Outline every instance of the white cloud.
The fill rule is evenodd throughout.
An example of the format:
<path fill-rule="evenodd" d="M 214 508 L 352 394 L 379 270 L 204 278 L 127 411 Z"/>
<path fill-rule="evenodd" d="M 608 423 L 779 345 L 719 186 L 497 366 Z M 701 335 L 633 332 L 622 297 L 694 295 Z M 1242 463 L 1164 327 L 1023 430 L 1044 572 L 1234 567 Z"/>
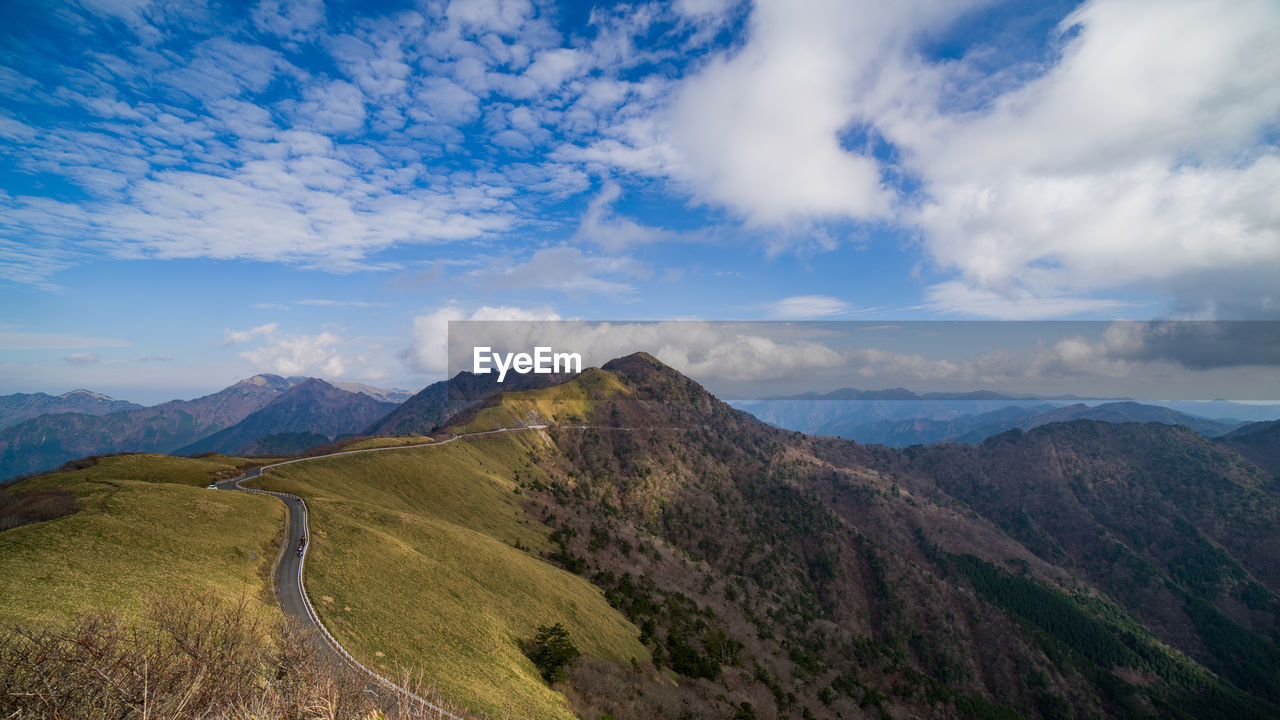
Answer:
<path fill-rule="evenodd" d="M 240 331 L 233 331 L 229 329 L 224 329 L 224 337 L 223 346 L 239 343 L 250 342 L 253 338 L 265 336 L 268 337 L 273 336 L 278 328 L 278 323 L 268 323 L 248 330 Z"/>
<path fill-rule="evenodd" d="M 615 182 L 606 182 L 598 195 L 591 200 L 574 235 L 574 241 L 592 243 L 610 251 L 616 251 L 637 245 L 691 238 L 668 230 L 643 225 L 629 218 L 617 216 L 611 208 L 621 195 L 621 187 Z"/>
<path fill-rule="evenodd" d="M 1280 152 L 1263 137 L 1280 119 L 1280 10 L 1271 2 L 1150 2 L 1146 0 L 1094 0 L 1063 21 L 1062 29 L 1077 32 L 1064 46 L 1061 60 L 1042 76 L 1000 97 L 985 111 L 889 123 L 890 132 L 913 149 L 913 162 L 924 175 L 929 199 L 912 219 L 924 229 L 924 244 L 939 267 L 956 271 L 960 279 L 933 288 L 934 302 L 968 294 L 958 309 L 972 311 L 990 299 L 994 317 L 1051 315 L 1055 301 L 1069 308 L 1101 304 L 1078 297 L 1094 291 L 1135 286 L 1194 295 L 1194 277 L 1209 285 L 1200 291 L 1223 298 L 1253 291 L 1260 276 L 1275 277 L 1280 270 L 1280 212 L 1273 199 L 1280 190 Z"/>
<path fill-rule="evenodd" d="M 534 60 L 524 72 L 524 76 L 535 83 L 535 91 L 552 91 L 557 89 L 568 79 L 584 70 L 588 58 L 582 51 L 566 48 L 557 48 L 538 53 Z"/>
<path fill-rule="evenodd" d="M 488 30 L 507 35 L 515 35 L 534 12 L 533 4 L 526 0 L 451 0 L 446 11 L 447 16 L 452 20 L 477 31 Z"/>
<path fill-rule="evenodd" d="M 560 316 L 551 307 L 525 308 L 510 306 L 482 306 L 468 312 L 453 303 L 427 315 L 415 317 L 413 322 L 410 347 L 407 356 L 408 363 L 415 372 L 435 374 L 444 374 L 448 369 L 449 322 L 454 321 L 472 320 L 479 321 L 551 321 L 560 320 Z"/>
<path fill-rule="evenodd" d="M 929 290 L 930 307 L 1001 317 L 1042 317 L 1115 308 L 1123 303 L 1108 296 L 1158 293 L 1173 297 L 1179 313 L 1217 307 L 1248 315 L 1275 313 L 1268 286 L 1280 270 L 1280 150 L 1274 138 L 1280 112 L 1280 6 L 1268 0 L 1089 0 L 1068 16 L 1057 30 L 1058 53 L 1041 62 L 991 70 L 991 58 L 1003 50 L 979 45 L 965 58 L 933 62 L 919 52 L 964 13 L 987 3 L 920 0 L 899 3 L 763 0 L 753 5 L 745 44 L 713 55 L 697 71 L 648 97 L 635 97 L 586 143 L 561 148 L 557 156 L 596 168 L 672 179 L 696 201 L 728 209 L 755 225 L 782 229 L 780 248 L 808 234 L 787 231 L 827 220 L 890 221 L 917 234 L 931 269 L 946 276 Z M 591 106 L 586 93 L 566 117 L 574 126 L 593 127 L 623 88 L 603 86 Z M 881 180 L 889 174 L 919 180 L 921 191 L 904 196 Z M 720 3 L 682 4 L 692 14 Z M 875 151 L 882 139 L 893 157 Z"/>
<path fill-rule="evenodd" d="M 680 155 L 680 164 L 672 169 L 674 175 L 689 182 L 697 199 L 729 207 L 756 224 L 775 224 L 816 217 L 884 218 L 890 215 L 893 194 L 882 184 L 877 160 L 841 147 L 840 133 L 858 118 L 855 95 L 878 51 L 896 39 L 893 26 L 880 21 L 892 13 L 841 0 L 798 4 L 776 0 L 756 3 L 750 25 L 751 40 L 735 56 L 713 59 L 698 75 L 684 81 L 671 111 L 669 139 Z"/>
<path fill-rule="evenodd" d="M 832 296 L 815 295 L 787 297 L 774 303 L 768 314 L 772 318 L 783 320 L 796 320 L 822 318 L 847 314 L 854 308 L 848 303 Z"/>
<path fill-rule="evenodd" d="M 359 88 L 348 82 L 341 80 L 336 80 L 324 85 L 310 85 L 304 89 L 304 101 L 297 106 L 296 117 L 296 124 L 304 127 L 308 126 L 322 133 L 351 133 L 361 129 L 365 125 L 366 116 L 365 99 Z"/>
<path fill-rule="evenodd" d="M 325 10 L 323 0 L 261 0 L 252 13 L 252 19 L 258 28 L 292 40 L 299 40 L 305 37 L 308 32 L 325 21 Z"/>
<path fill-rule="evenodd" d="M 700 18 L 711 15 L 722 15 L 735 4 L 737 0 L 678 0 L 675 4 L 676 10 L 683 15 L 694 18 Z"/>
<path fill-rule="evenodd" d="M 695 0 L 592 10 L 589 36 L 564 37 L 554 15 L 529 0 L 456 0 L 355 19 L 327 18 L 319 0 L 261 0 L 236 36 L 205 39 L 183 54 L 162 53 L 148 45 L 160 32 L 187 29 L 203 10 L 142 1 L 82 0 L 82 5 L 129 24 L 144 41 L 93 50 L 39 76 L 34 58 L 0 75 L 25 88 L 0 126 L 17 172 L 59 176 L 85 192 L 89 200 L 76 206 L 47 198 L 0 196 L 0 279 L 53 289 L 52 276 L 87 257 L 248 259 L 338 271 L 397 267 L 384 253 L 397 246 L 473 240 L 514 228 L 561 222 L 550 204 L 609 178 L 649 182 L 767 230 L 768 251 L 834 248 L 847 221 L 896 223 L 926 256 L 928 307 L 998 317 L 1045 317 L 1123 307 L 1116 299 L 1155 292 L 1176 295 L 1179 312 L 1277 313 L 1271 286 L 1280 269 L 1280 152 L 1274 139 L 1280 116 L 1280 7 L 1272 0 L 1087 0 L 1063 22 L 1043 63 L 990 70 L 1001 48 L 976 47 L 970 56 L 933 63 L 919 49 L 984 0 L 758 0 Z M 649 270 L 635 260 L 549 247 L 520 262 L 493 264 L 488 273 L 523 287 L 626 294 Z M 645 242 L 700 240 L 699 234 L 673 233 L 615 213 L 620 186 L 607 182 L 582 215 L 575 239 L 613 254 Z M 713 46 L 705 33 L 740 13 L 752 13 L 729 48 Z M 466 158 L 471 141 L 512 149 L 525 163 Z M 676 27 L 658 44 L 652 30 Z M 907 176 L 906 191 L 886 181 Z M 96 23 L 79 26 L 90 41 Z"/>
<path fill-rule="evenodd" d="M 515 263 L 501 261 L 479 270 L 473 271 L 470 276 L 507 289 L 545 288 L 569 292 L 583 292 L 608 295 L 625 295 L 635 290 L 630 279 L 650 277 L 651 272 L 648 267 L 629 257 L 590 255 L 575 247 L 556 247 L 537 250 L 525 262 Z"/>
<path fill-rule="evenodd" d="M 102 356 L 96 353 L 73 353 L 66 356 L 64 359 L 67 363 L 74 365 L 89 365 L 101 362 Z"/>
<path fill-rule="evenodd" d="M 251 363 L 258 371 L 268 371 L 287 376 L 301 376 L 316 375 L 333 378 L 345 376 L 350 360 L 339 351 L 338 347 L 344 340 L 332 332 L 326 331 L 315 335 L 291 334 L 273 339 L 269 344 L 238 354 Z"/>
<path fill-rule="evenodd" d="M 434 120 L 452 125 L 459 125 L 469 122 L 479 116 L 479 97 L 446 78 L 434 77 L 425 80 L 417 91 L 418 97 L 423 103 L 423 112 L 410 110 L 410 115 L 420 120 Z"/>

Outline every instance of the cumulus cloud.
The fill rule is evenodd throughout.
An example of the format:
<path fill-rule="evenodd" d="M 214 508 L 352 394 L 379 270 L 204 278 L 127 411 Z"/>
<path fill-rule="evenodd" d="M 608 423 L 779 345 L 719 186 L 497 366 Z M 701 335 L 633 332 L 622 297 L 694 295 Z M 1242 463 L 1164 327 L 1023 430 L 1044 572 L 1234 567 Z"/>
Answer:
<path fill-rule="evenodd" d="M 528 0 L 454 0 L 354 18 L 327 14 L 317 0 L 260 0 L 236 34 L 191 41 L 188 54 L 158 52 L 155 38 L 189 39 L 202 7 L 96 0 L 69 6 L 50 23 L 71 22 L 87 50 L 55 57 L 30 44 L 14 50 L 0 71 L 0 92 L 19 88 L 0 123 L 1 153 L 17 172 L 60 178 L 85 194 L 82 203 L 0 192 L 0 279 L 54 290 L 54 276 L 89 257 L 249 259 L 341 272 L 400 269 L 388 251 L 405 245 L 474 241 L 517 228 L 574 232 L 557 202 L 604 182 L 579 221 L 573 242 L 615 254 L 644 243 L 698 241 L 698 233 L 674 233 L 614 211 L 623 187 L 643 183 L 742 222 L 771 249 L 835 248 L 849 224 L 884 226 L 922 252 L 928 308 L 990 317 L 1031 318 L 1121 310 L 1134 294 L 1171 294 L 1178 312 L 1275 316 L 1280 306 L 1271 287 L 1280 269 L 1280 155 L 1280 7 L 1272 0 L 1087 0 L 1060 22 L 1043 57 L 1012 59 L 982 38 L 963 57 L 938 60 L 929 44 L 989 0 L 758 0 L 694 0 L 593 10 L 589 30 L 573 36 L 545 6 Z M 626 294 L 648 271 L 633 259 L 553 247 L 490 272 L 523 287 Z M 82 12 L 120 19 L 137 37 L 115 37 Z M 499 159 L 466 148 L 493 148 Z M 551 260 L 568 269 L 558 281 Z"/>
<path fill-rule="evenodd" d="M 343 338 L 326 330 L 316 335 L 290 334 L 272 338 L 268 344 L 240 353 L 240 357 L 248 361 L 258 370 L 263 370 L 287 376 L 303 376 L 316 375 L 328 377 L 340 377 L 345 376 L 350 360 L 338 350 Z"/>
<path fill-rule="evenodd" d="M 1220 277 L 1274 276 L 1280 268 L 1280 211 L 1271 199 L 1280 188 L 1280 151 L 1264 135 L 1280 121 L 1280 89 L 1273 80 L 1280 71 L 1280 8 L 1269 2 L 1148 2 L 1144 0 L 1094 0 L 1067 17 L 1059 28 L 1071 38 L 1064 42 L 1061 59 L 1043 75 L 1002 95 L 983 111 L 960 114 L 943 113 L 886 124 L 891 135 L 907 145 L 926 183 L 927 201 L 908 217 L 922 227 L 925 246 L 940 267 L 956 271 L 969 296 L 963 298 L 952 283 L 935 289 L 937 296 L 970 313 L 1007 316 L 1060 297 L 1133 286 L 1183 292 L 1190 277 L 1214 284 L 1208 295 L 1231 296 L 1233 291 Z"/>
<path fill-rule="evenodd" d="M 274 335 L 278 327 L 278 323 L 269 323 L 246 330 L 236 331 L 228 329 L 224 329 L 224 337 L 223 346 L 239 343 L 251 342 L 255 337 L 270 336 Z"/>
<path fill-rule="evenodd" d="M 700 73 L 684 82 L 671 110 L 669 139 L 681 158 L 673 173 L 689 182 L 697 198 L 733 208 L 756 224 L 777 224 L 800 219 L 838 217 L 882 218 L 890 214 L 893 195 L 883 184 L 877 160 L 841 146 L 840 134 L 856 117 L 855 95 L 877 50 L 893 39 L 892 27 L 878 21 L 891 15 L 868 4 L 816 1 L 798 9 L 795 3 L 770 0 L 756 3 L 750 24 L 750 42 L 734 56 L 712 60 Z"/>
<path fill-rule="evenodd" d="M 469 312 L 454 303 L 426 315 L 415 317 L 413 321 L 411 343 L 406 358 L 411 369 L 419 373 L 442 374 L 449 369 L 448 349 L 449 345 L 449 323 L 455 321 L 559 321 L 561 316 L 550 307 L 524 308 L 509 306 L 482 306 Z"/>
<path fill-rule="evenodd" d="M 1280 368 L 1280 321 L 1119 321 L 1109 325 L 1099 340 L 1091 341 L 1079 336 L 1066 337 L 1038 354 L 1036 362 L 1045 368 L 1062 368 L 1077 372 L 1092 369 L 1116 376 L 1130 375 L 1136 368 L 1146 373 L 1151 365 L 1173 365 L 1190 370 L 1199 371 L 1246 366 Z"/>
<path fill-rule="evenodd" d="M 923 49 L 964 14 L 987 3 L 926 0 L 899 3 L 763 0 L 752 6 L 745 44 L 718 53 L 653 101 L 633 103 L 645 112 L 615 123 L 592 142 L 561 152 L 565 158 L 642 175 L 674 179 L 694 200 L 728 209 L 754 225 L 785 230 L 830 220 L 888 222 L 917 233 L 931 273 L 943 275 L 928 290 L 930 308 L 990 317 L 1049 317 L 1118 309 L 1134 291 L 1172 296 L 1174 309 L 1273 317 L 1277 303 L 1266 287 L 1280 269 L 1280 149 L 1274 140 L 1280 108 L 1280 7 L 1269 0 L 1089 0 L 1064 18 L 1050 39 L 1049 55 L 1035 63 L 999 65 L 1002 49 L 979 43 L 960 59 L 934 60 Z M 685 12 L 720 5 L 700 2 L 680 5 Z"/>

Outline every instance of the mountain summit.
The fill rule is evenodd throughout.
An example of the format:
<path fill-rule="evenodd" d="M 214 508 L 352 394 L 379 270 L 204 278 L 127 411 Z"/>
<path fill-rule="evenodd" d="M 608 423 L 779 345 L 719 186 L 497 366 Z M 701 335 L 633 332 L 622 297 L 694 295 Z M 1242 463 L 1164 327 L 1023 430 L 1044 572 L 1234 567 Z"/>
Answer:
<path fill-rule="evenodd" d="M 547 388 L 500 393 L 446 422 L 457 432 L 546 424 L 546 441 L 492 453 L 522 459 L 509 473 L 532 480 L 521 488 L 530 514 L 553 527 L 551 560 L 597 584 L 611 603 L 635 623 L 655 660 L 683 678 L 678 687 L 657 691 L 632 674 L 593 666 L 591 680 L 571 681 L 573 698 L 623 718 L 668 716 L 685 706 L 715 717 L 729 713 L 712 698 L 724 696 L 762 716 L 854 717 L 874 707 L 880 716 L 1123 717 L 1133 706 L 1203 718 L 1229 707 L 1233 717 L 1273 718 L 1280 704 L 1280 652 L 1271 636 L 1280 628 L 1280 578 L 1271 559 L 1280 542 L 1280 503 L 1268 474 L 1231 448 L 1184 428 L 1157 423 L 1051 422 L 1026 432 L 1014 430 L 974 445 L 940 445 L 896 450 L 779 430 L 732 408 L 648 354 L 636 353 Z M 620 712 L 596 686 L 637 697 L 636 706 Z M 488 443 L 519 442 L 516 432 Z"/>
<path fill-rule="evenodd" d="M 74 391 L 59 399 L 43 394 L 0 397 L 0 411 L 16 420 L 0 430 L 0 479 L 52 469 L 68 461 L 87 456 L 122 452 L 150 452 L 171 453 L 182 450 L 214 434 L 237 425 L 284 395 L 289 395 L 289 409 L 262 416 L 224 442 L 214 441 L 198 447 L 240 450 L 266 435 L 301 432 L 310 433 L 273 445 L 272 452 L 294 452 L 332 439 L 335 435 L 357 433 L 397 406 L 372 398 L 373 392 L 346 392 L 317 379 L 260 374 L 239 381 L 215 393 L 192 400 L 176 400 L 149 407 L 112 401 L 89 391 Z"/>
<path fill-rule="evenodd" d="M 234 425 L 177 450 L 175 454 L 192 454 L 214 452 L 233 455 L 257 453 L 259 443 L 272 436 L 293 434 L 291 439 L 279 438 L 269 444 L 271 453 L 292 454 L 330 441 L 341 435 L 355 434 L 396 408 L 396 404 L 378 401 L 366 394 L 344 390 L 320 379 L 310 378 L 303 380 L 274 398 L 266 405 Z"/>

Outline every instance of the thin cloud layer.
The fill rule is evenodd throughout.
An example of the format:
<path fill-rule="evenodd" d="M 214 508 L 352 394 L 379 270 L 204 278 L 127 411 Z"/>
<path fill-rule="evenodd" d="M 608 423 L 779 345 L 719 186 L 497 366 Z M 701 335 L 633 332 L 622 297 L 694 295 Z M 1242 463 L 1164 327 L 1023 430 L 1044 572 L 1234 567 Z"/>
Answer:
<path fill-rule="evenodd" d="M 1207 387 L 1240 399 L 1274 398 L 1280 387 L 1276 379 L 1280 322 L 1134 322 L 1036 323 L 909 322 L 887 327 L 869 322 L 619 322 L 547 321 L 537 313 L 515 308 L 486 308 L 469 316 L 453 307 L 419 320 L 421 348 L 431 347 L 433 357 L 444 349 L 439 339 L 449 319 L 449 375 L 471 369 L 473 349 L 482 345 L 503 353 L 531 352 L 536 345 L 581 354 L 585 367 L 644 350 L 682 373 L 739 398 L 843 387 L 962 391 L 981 389 L 1048 395 L 1071 393 L 1101 398 L 1143 393 L 1153 399 L 1196 399 Z"/>

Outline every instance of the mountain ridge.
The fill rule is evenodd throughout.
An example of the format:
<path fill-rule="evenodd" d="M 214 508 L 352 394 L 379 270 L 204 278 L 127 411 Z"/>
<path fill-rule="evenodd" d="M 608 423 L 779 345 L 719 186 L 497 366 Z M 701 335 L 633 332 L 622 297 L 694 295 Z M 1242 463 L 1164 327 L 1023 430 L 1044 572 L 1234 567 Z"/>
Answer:
<path fill-rule="evenodd" d="M 549 387 L 491 394 L 444 422 L 459 441 L 332 457 L 285 465 L 262 478 L 266 488 L 305 496 L 313 511 L 315 591 L 343 609 L 330 629 L 371 668 L 415 657 L 446 637 L 448 666 L 464 679 L 500 673 L 517 697 L 541 697 L 543 715 L 640 720 L 655 717 L 966 717 L 1058 720 L 1065 717 L 1273 718 L 1280 707 L 1280 578 L 1272 559 L 1280 553 L 1280 482 L 1224 442 L 1161 423 L 1053 422 L 1027 431 L 1013 429 L 973 445 L 948 444 L 897 449 L 793 432 L 766 425 L 646 354 L 633 354 Z M 613 627 L 632 648 L 619 655 L 595 645 L 550 689 L 519 650 L 538 625 L 563 619 L 569 628 Z M 590 582 L 595 603 L 547 603 L 568 580 Z M 500 709 L 502 693 L 485 692 L 487 707 Z"/>
<path fill-rule="evenodd" d="M 0 429 L 4 428 L 41 415 L 73 412 L 92 415 L 102 415 L 129 410 L 142 409 L 142 405 L 126 401 L 116 400 L 104 394 L 82 389 L 77 389 L 58 395 L 50 395 L 42 392 L 32 393 L 17 393 L 0 397 Z"/>
<path fill-rule="evenodd" d="M 190 400 L 173 400 L 147 407 L 134 405 L 121 411 L 102 414 L 68 412 L 37 415 L 0 429 L 0 479 L 51 470 L 66 462 L 87 456 L 125 452 L 148 452 L 171 453 L 241 422 L 271 402 L 275 397 L 308 380 L 302 377 L 285 377 L 268 373 L 260 373 L 240 380 L 219 391 Z M 388 405 L 381 410 L 388 412 L 393 406 Z M 369 394 L 361 393 L 359 397 L 369 398 Z"/>
<path fill-rule="evenodd" d="M 374 420 L 385 416 L 397 406 L 393 403 L 381 402 L 364 393 L 344 390 L 318 378 L 310 378 L 299 382 L 276 396 L 268 403 L 236 423 L 192 443 L 174 450 L 174 454 L 187 455 L 214 452 L 231 455 L 254 454 L 256 444 L 269 437 L 276 436 L 269 449 L 274 453 L 293 454 L 330 441 L 339 436 L 357 433 Z M 291 442 L 279 435 L 296 434 Z M 325 438 L 320 442 L 314 442 L 317 435 Z"/>

